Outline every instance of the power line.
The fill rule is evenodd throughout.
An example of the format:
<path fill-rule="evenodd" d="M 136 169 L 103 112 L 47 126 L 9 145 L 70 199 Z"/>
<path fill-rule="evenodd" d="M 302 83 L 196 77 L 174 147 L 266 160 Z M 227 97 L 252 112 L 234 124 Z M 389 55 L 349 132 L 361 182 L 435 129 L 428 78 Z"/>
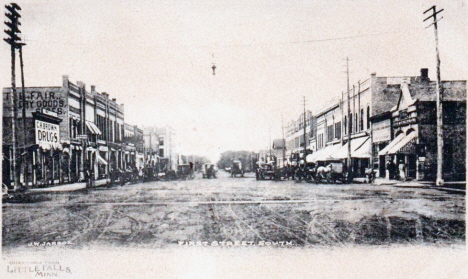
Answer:
<path fill-rule="evenodd" d="M 248 47 L 259 47 L 270 46 L 285 45 L 306 44 L 333 41 L 347 40 L 368 37 L 372 37 L 384 35 L 390 33 L 389 31 L 387 32 L 368 34 L 358 35 L 339 37 L 326 38 L 320 39 L 306 40 L 292 41 L 286 42 L 264 43 L 251 44 L 247 43 L 241 44 L 235 44 L 217 45 L 213 44 L 195 45 L 191 45 L 187 44 L 183 45 L 177 45 L 157 46 L 149 44 L 145 44 L 144 42 L 139 42 L 140 46 L 150 46 L 153 48 L 203 48 L 207 47 L 214 48 L 212 47 L 223 48 Z M 26 39 L 23 41 L 38 42 L 43 42 L 49 44 L 55 44 L 81 46 L 91 46 L 92 44 L 81 43 L 63 42 L 46 40 L 34 39 Z"/>

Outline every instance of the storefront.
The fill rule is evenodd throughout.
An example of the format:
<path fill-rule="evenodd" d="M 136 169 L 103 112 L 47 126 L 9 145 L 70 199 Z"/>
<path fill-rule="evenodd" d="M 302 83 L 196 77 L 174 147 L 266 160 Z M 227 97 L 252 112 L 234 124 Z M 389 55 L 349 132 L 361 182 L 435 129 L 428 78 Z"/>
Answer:
<path fill-rule="evenodd" d="M 64 167 L 69 162 L 62 152 L 63 148 L 60 139 L 60 125 L 61 119 L 58 118 L 56 113 L 46 111 L 33 113 L 34 125 L 34 136 L 36 147 L 32 153 L 32 167 L 33 171 L 32 184 L 37 186 L 46 185 L 51 185 L 63 183 L 65 174 L 68 173 L 68 169 Z"/>
<path fill-rule="evenodd" d="M 106 146 L 99 146 L 98 149 L 97 153 L 98 173 L 98 179 L 103 179 L 108 177 L 108 172 L 109 152 L 109 148 Z"/>
<path fill-rule="evenodd" d="M 385 170 L 386 160 L 385 155 L 379 155 L 380 152 L 389 145 L 392 140 L 392 121 L 391 112 L 389 111 L 371 118 L 372 126 L 372 149 L 373 165 L 373 169 L 377 171 L 376 176 L 379 177 L 386 177 L 386 168 Z"/>
<path fill-rule="evenodd" d="M 379 157 L 385 157 L 385 162 L 391 161 L 395 169 L 389 170 L 394 173 L 389 173 L 392 179 L 393 177 L 402 179 L 401 174 L 396 171 L 402 163 L 405 165 L 405 178 L 414 179 L 418 179 L 422 178 L 422 173 L 418 173 L 418 161 L 424 161 L 420 159 L 418 160 L 416 149 L 418 138 L 417 132 L 413 129 L 409 129 L 406 133 L 400 130 L 398 131 L 394 140 L 383 149 L 379 153 Z"/>
<path fill-rule="evenodd" d="M 364 177 L 366 168 L 369 168 L 370 164 L 371 152 L 371 140 L 369 136 L 365 136 L 363 137 L 355 138 L 351 140 L 349 149 L 347 142 L 333 153 L 328 156 L 330 160 L 340 160 L 346 162 L 349 153 L 352 161 L 353 171 L 353 177 Z"/>

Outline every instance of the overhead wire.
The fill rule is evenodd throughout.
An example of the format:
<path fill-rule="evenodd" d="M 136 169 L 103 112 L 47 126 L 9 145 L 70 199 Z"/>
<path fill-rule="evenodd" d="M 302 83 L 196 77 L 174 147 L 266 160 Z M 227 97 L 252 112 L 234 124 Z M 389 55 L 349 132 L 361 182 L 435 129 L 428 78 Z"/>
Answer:
<path fill-rule="evenodd" d="M 166 48 L 170 49 L 177 48 L 206 48 L 204 47 L 217 48 L 254 47 L 285 45 L 303 44 L 325 42 L 330 41 L 334 41 L 354 39 L 359 38 L 380 36 L 390 33 L 388 32 L 382 32 L 380 33 L 367 34 L 339 37 L 318 39 L 306 40 L 283 42 L 261 43 L 228 44 L 224 45 L 207 44 L 199 45 L 172 45 L 162 46 L 147 44 L 139 42 L 140 46 L 150 46 L 153 48 Z M 57 41 L 34 39 L 25 38 L 24 41 L 27 42 L 41 42 L 49 44 L 51 43 L 54 44 L 84 46 L 91 46 L 91 44 L 84 43 L 80 43 Z"/>

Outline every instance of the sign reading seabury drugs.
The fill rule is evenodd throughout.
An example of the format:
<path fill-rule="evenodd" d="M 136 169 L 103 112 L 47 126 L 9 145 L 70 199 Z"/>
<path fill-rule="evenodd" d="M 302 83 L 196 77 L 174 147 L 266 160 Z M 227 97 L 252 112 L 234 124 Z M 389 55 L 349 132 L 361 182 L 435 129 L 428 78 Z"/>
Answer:
<path fill-rule="evenodd" d="M 46 122 L 38 120 L 35 120 L 35 142 L 40 146 L 45 149 L 57 148 L 61 146 L 60 141 L 60 132 L 59 125 Z"/>

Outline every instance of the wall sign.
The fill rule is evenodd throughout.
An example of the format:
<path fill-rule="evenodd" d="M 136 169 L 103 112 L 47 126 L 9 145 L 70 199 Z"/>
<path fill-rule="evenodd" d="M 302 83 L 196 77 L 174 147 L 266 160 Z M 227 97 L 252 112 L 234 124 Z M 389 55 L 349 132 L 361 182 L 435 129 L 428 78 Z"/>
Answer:
<path fill-rule="evenodd" d="M 49 88 L 26 88 L 24 99 L 24 104 L 27 115 L 27 117 L 32 117 L 31 112 L 40 112 L 44 109 L 48 111 L 56 113 L 60 117 L 66 113 L 68 103 L 67 94 L 63 92 L 62 88 L 58 87 L 51 87 Z M 11 90 L 3 90 L 3 105 L 7 112 L 11 112 L 11 101 L 12 95 Z M 23 106 L 22 97 L 22 92 L 17 92 L 18 97 L 16 106 L 17 106 L 20 112 Z"/>
<path fill-rule="evenodd" d="M 391 139 L 391 134 L 390 119 L 387 119 L 382 121 L 374 123 L 373 124 L 372 130 L 373 134 L 373 142 L 377 142 L 390 141 Z"/>

